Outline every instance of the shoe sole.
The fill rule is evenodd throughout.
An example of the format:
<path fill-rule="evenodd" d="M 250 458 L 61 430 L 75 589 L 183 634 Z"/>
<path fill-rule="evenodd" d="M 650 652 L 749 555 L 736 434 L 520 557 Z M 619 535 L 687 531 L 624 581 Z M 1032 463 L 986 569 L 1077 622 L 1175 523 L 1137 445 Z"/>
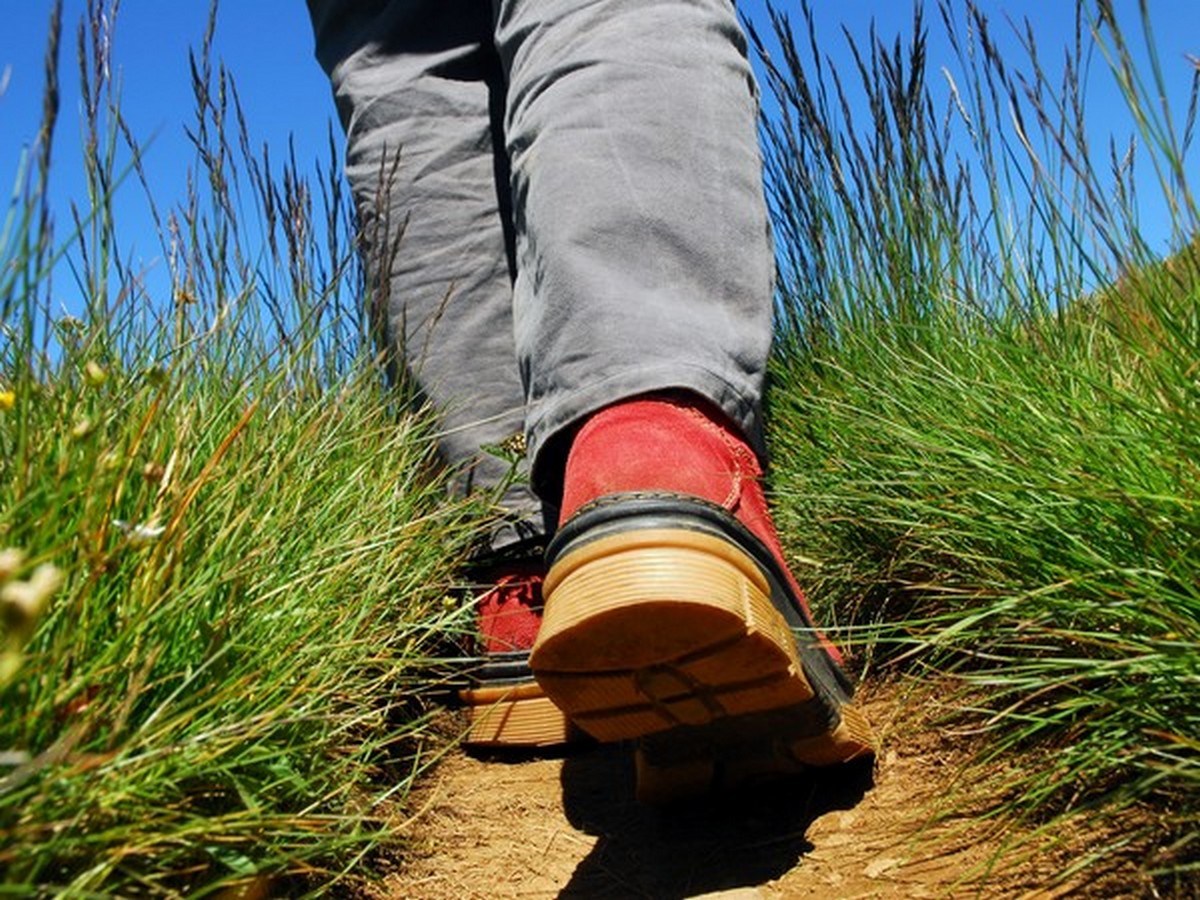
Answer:
<path fill-rule="evenodd" d="M 850 690 L 828 674 L 837 667 L 814 634 L 806 644 L 798 644 L 792 628 L 770 598 L 783 588 L 738 544 L 703 523 L 694 527 L 630 527 L 629 523 L 574 548 L 568 543 L 552 565 L 544 587 L 546 602 L 543 623 L 529 663 L 547 695 L 582 729 L 602 741 L 643 739 L 637 755 L 639 797 L 657 803 L 762 777 L 844 762 L 873 752 L 870 727 L 850 700 Z"/>
<path fill-rule="evenodd" d="M 522 683 L 480 687 L 459 691 L 460 700 L 468 707 L 469 725 L 462 742 L 468 747 L 492 749 L 543 749 L 568 745 L 580 739 L 579 732 L 536 682 L 530 680 Z"/>
<path fill-rule="evenodd" d="M 872 728 L 857 707 L 850 703 L 840 706 L 840 720 L 833 730 L 805 737 L 803 727 L 797 728 L 797 719 L 804 721 L 806 711 L 794 707 L 727 719 L 704 729 L 680 728 L 639 739 L 635 754 L 637 800 L 654 805 L 663 805 L 707 793 L 731 793 L 782 777 L 874 756 Z"/>

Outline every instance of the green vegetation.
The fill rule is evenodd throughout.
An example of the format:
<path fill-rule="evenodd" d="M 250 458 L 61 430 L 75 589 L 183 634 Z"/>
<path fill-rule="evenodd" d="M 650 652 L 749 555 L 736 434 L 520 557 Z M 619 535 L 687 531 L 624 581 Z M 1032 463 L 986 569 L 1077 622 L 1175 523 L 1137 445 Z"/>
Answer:
<path fill-rule="evenodd" d="M 0 894 L 206 895 L 236 884 L 277 892 L 322 889 L 348 874 L 389 828 L 430 752 L 428 704 L 440 642 L 466 625 L 465 613 L 442 599 L 483 512 L 446 501 L 425 419 L 380 382 L 357 299 L 365 290 L 336 161 L 312 175 L 253 154 L 231 78 L 210 62 L 207 40 L 195 62 L 195 189 L 180 209 L 156 210 L 174 295 L 155 298 L 121 253 L 112 194 L 139 189 L 141 149 L 121 119 L 95 3 L 80 44 L 88 186 L 68 235 L 52 233 L 45 199 L 57 107 L 58 24 L 48 52 L 45 123 L 0 228 Z M 1200 865 L 1200 510 L 1200 248 L 1184 156 L 1194 111 L 1173 123 L 1158 102 L 1161 65 L 1140 72 L 1110 11 L 1092 34 L 1086 17 L 1061 82 L 1046 73 L 1031 41 L 1023 77 L 997 57 L 983 18 L 945 6 L 946 27 L 961 38 L 959 79 L 940 106 L 924 66 L 924 44 L 862 46 L 856 73 L 821 68 L 817 41 L 778 17 L 767 85 L 781 110 L 764 128 L 781 266 L 780 335 L 769 408 L 781 529 L 805 564 L 799 572 L 868 671 L 927 672 L 962 680 L 965 716 L 988 760 L 1024 761 L 1002 811 L 1046 823 L 1061 814 L 1133 808 L 1161 851 L 1144 861 L 1165 891 L 1185 885 Z M 1140 162 L 1160 174 L 1179 252 L 1160 262 L 1139 235 L 1127 152 L 1089 147 L 1082 119 L 1085 61 L 1099 46 L 1141 123 Z M 50 275 L 65 252 L 87 313 L 59 317 Z M 841 95 L 868 93 L 873 119 L 852 123 Z M 950 130 L 969 135 L 970 159 L 951 152 Z"/>
<path fill-rule="evenodd" d="M 1024 73 L 999 58 L 982 14 L 958 24 L 946 7 L 952 34 L 973 34 L 957 45 L 965 77 L 939 107 L 925 67 L 924 42 L 859 47 L 859 72 L 822 69 L 813 32 L 775 16 L 769 88 L 783 112 L 765 127 L 770 186 L 780 239 L 782 340 L 773 373 L 770 413 L 781 529 L 796 550 L 817 564 L 803 572 L 828 615 L 859 635 L 857 653 L 874 665 L 898 661 L 961 676 L 986 759 L 1026 768 L 1008 796 L 1009 810 L 1039 821 L 1069 811 L 1111 810 L 1151 802 L 1158 853 L 1143 862 L 1169 885 L 1200 868 L 1200 346 L 1200 251 L 1197 208 L 1184 172 L 1182 136 L 1157 101 L 1163 75 L 1150 43 L 1152 81 L 1144 84 L 1116 22 L 1084 18 L 1060 87 L 1028 39 Z M 1178 254 L 1157 262 L 1141 239 L 1131 206 L 1130 160 L 1087 145 L 1080 79 L 1093 39 L 1109 59 L 1140 125 L 1141 145 L 1167 191 Z M 854 122 L 843 96 L 869 95 L 870 122 Z M 972 159 L 949 150 L 952 128 L 969 135 Z"/>
<path fill-rule="evenodd" d="M 398 804 L 422 765 L 434 643 L 466 620 L 443 600 L 481 512 L 449 503 L 431 464 L 432 440 L 424 417 L 400 414 L 366 358 L 358 312 L 337 306 L 362 275 L 354 260 L 335 163 L 326 174 L 322 227 L 314 227 L 312 180 L 251 157 L 228 75 L 196 59 L 197 189 L 183 208 L 160 212 L 175 288 L 173 299 L 153 298 L 120 256 L 111 192 L 137 189 L 139 149 L 123 128 L 96 20 L 87 27 L 83 61 L 89 194 L 67 244 L 88 310 L 81 318 L 56 317 L 49 275 L 57 246 L 46 222 L 44 192 L 55 103 L 51 81 L 45 126 L 28 187 L 15 198 L 0 241 L 0 540 L 4 622 L 0 686 L 0 894 L 196 896 L 286 873 L 326 887 L 396 824 Z M 269 879 L 257 889 L 280 894 L 286 887 Z"/>

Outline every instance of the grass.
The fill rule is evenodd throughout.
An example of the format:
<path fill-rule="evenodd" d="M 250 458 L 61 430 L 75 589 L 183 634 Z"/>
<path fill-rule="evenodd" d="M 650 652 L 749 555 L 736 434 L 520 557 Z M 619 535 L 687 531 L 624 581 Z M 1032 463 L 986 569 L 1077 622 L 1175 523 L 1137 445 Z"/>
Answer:
<path fill-rule="evenodd" d="M 5 623 L 0 691 L 0 894 L 204 896 L 239 884 L 274 893 L 329 888 L 396 824 L 397 809 L 424 760 L 435 650 L 464 625 L 464 611 L 444 600 L 483 512 L 446 499 L 427 418 L 382 386 L 356 306 L 339 305 L 362 286 L 336 164 L 330 163 L 321 192 L 311 176 L 252 157 L 231 80 L 202 53 L 195 61 L 195 189 L 180 209 L 156 210 L 173 274 L 174 297 L 156 301 L 122 258 L 111 203 L 114 190 L 137 190 L 141 150 L 125 127 L 108 72 L 97 5 L 78 34 L 90 193 L 63 245 L 51 233 L 44 199 L 55 110 L 58 28 L 52 25 L 44 134 L 4 226 L 0 264 L 4 338 L 0 361 L 0 537 Z M 53 315 L 51 274 L 62 251 L 88 308 L 81 318 Z"/>
<path fill-rule="evenodd" d="M 312 174 L 254 152 L 231 75 L 210 60 L 211 29 L 193 63 L 193 190 L 178 208 L 160 209 L 141 175 L 142 148 L 122 120 L 98 3 L 91 4 L 76 41 L 88 188 L 65 231 L 54 232 L 46 200 L 57 117 L 60 27 L 52 15 L 44 122 L 0 227 L 0 704 L 0 894 L 94 896 L 320 892 L 369 872 L 370 849 L 393 837 L 407 790 L 443 743 L 428 727 L 442 644 L 466 626 L 466 611 L 445 598 L 487 511 L 446 500 L 429 425 L 404 388 L 385 389 L 359 302 L 365 285 L 332 137 L 330 161 Z M 962 681 L 958 727 L 980 734 L 981 766 L 1019 760 L 997 812 L 1055 829 L 1062 815 L 1137 812 L 1125 834 L 1159 848 L 1142 861 L 1162 892 L 1185 892 L 1198 867 L 1200 623 L 1200 421 L 1200 251 L 1185 158 L 1194 109 L 1174 121 L 1157 102 L 1163 66 L 1140 72 L 1125 38 L 1139 23 L 1083 15 L 1060 79 L 1048 74 L 1029 33 L 1024 67 L 999 59 L 986 19 L 967 6 L 940 4 L 941 25 L 956 41 L 960 69 L 945 109 L 932 99 L 919 17 L 909 46 L 873 40 L 859 47 L 857 72 L 824 67 L 815 34 L 776 15 L 767 83 L 781 111 L 763 127 L 780 262 L 780 325 L 768 408 L 781 530 L 805 563 L 799 572 L 867 672 L 935 673 Z M 1177 254 L 1162 262 L 1140 237 L 1127 149 L 1090 147 L 1081 115 L 1087 61 L 1098 52 L 1127 92 L 1145 156 L 1169 198 Z M 156 298 L 122 252 L 113 194 L 141 188 L 158 224 L 173 290 Z M 55 280 L 66 270 L 88 307 L 78 319 L 54 314 Z M 853 121 L 851 92 L 868 96 L 871 119 Z"/>
<path fill-rule="evenodd" d="M 971 714 L 964 726 L 982 736 L 981 767 L 1024 759 L 1023 774 L 1005 793 L 1005 812 L 1055 826 L 1061 813 L 1097 815 L 1149 803 L 1157 852 L 1140 861 L 1168 888 L 1182 890 L 1200 863 L 1200 708 L 1195 699 L 1200 679 L 1200 255 L 1197 210 L 1183 163 L 1196 94 L 1181 135 L 1157 101 L 1162 84 L 1140 82 L 1126 37 L 1146 24 L 1078 15 L 1078 39 L 1059 82 L 1046 70 L 1029 32 L 1023 69 L 1000 57 L 984 14 L 945 4 L 939 10 L 966 74 L 942 110 L 932 98 L 919 9 L 908 47 L 873 39 L 857 49 L 858 72 L 823 69 L 810 16 L 798 26 L 776 12 L 772 37 L 783 49 L 769 55 L 758 35 L 781 116 L 765 125 L 768 176 L 781 250 L 781 339 L 774 365 L 769 417 L 782 531 L 814 565 L 804 574 L 829 613 L 858 638 L 857 654 L 866 666 L 957 673 Z M 1142 145 L 1167 189 L 1178 252 L 1165 263 L 1151 255 L 1134 219 L 1129 169 L 1100 167 L 1084 135 L 1081 74 L 1094 47 L 1107 56 L 1139 124 Z M 869 98 L 870 121 L 853 121 L 851 95 Z M 1155 77 L 1164 77 L 1148 42 Z"/>

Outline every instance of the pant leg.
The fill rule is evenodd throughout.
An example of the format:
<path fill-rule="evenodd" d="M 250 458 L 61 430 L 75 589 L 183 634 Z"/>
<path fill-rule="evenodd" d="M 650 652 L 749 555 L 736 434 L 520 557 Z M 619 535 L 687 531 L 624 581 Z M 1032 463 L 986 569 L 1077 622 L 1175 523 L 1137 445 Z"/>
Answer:
<path fill-rule="evenodd" d="M 377 320 L 423 394 L 440 413 L 440 453 L 457 472 L 456 491 L 496 490 L 510 475 L 510 464 L 480 448 L 501 444 L 524 431 L 524 395 L 516 362 L 512 317 L 511 199 L 502 135 L 503 78 L 492 40 L 493 21 L 490 6 L 472 0 L 309 0 L 318 59 L 330 76 L 339 113 L 347 137 L 346 172 L 357 207 Z M 493 549 L 543 531 L 541 506 L 527 486 L 510 485 L 499 500 L 514 520 L 493 538 Z"/>
<path fill-rule="evenodd" d="M 772 332 L 773 260 L 756 127 L 757 94 L 733 4 L 728 0 L 496 0 L 496 44 L 509 79 L 506 127 L 517 227 L 516 345 L 528 396 L 527 422 L 536 483 L 552 484 L 560 457 L 554 440 L 591 411 L 630 395 L 669 388 L 687 388 L 717 403 L 761 451 L 760 399 Z"/>

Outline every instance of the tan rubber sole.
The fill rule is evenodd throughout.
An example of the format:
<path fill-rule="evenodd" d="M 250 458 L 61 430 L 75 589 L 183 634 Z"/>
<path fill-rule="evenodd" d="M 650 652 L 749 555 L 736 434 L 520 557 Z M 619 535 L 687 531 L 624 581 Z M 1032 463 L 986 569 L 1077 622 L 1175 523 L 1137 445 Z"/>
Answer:
<path fill-rule="evenodd" d="M 579 733 L 535 682 L 520 685 L 476 688 L 462 691 L 459 696 L 469 707 L 470 724 L 463 740 L 467 746 L 500 749 L 506 748 L 519 749 L 549 748 L 567 744 L 579 738 Z"/>
<path fill-rule="evenodd" d="M 546 577 L 544 620 L 529 662 L 547 695 L 583 730 L 604 741 L 646 738 L 639 756 L 639 796 L 676 795 L 675 780 L 687 791 L 712 778 L 713 767 L 754 756 L 772 773 L 809 765 L 831 765 L 871 752 L 870 728 L 851 704 L 842 705 L 836 722 L 806 679 L 794 636 L 770 598 L 770 585 L 754 561 L 729 540 L 693 530 L 665 528 L 635 530 L 594 540 L 557 560 Z"/>
<path fill-rule="evenodd" d="M 840 706 L 840 720 L 834 728 L 812 736 L 797 735 L 784 720 L 789 710 L 778 711 L 778 715 L 748 716 L 736 721 L 739 733 L 724 740 L 699 740 L 688 728 L 644 738 L 639 742 L 635 754 L 637 800 L 641 802 L 662 805 L 707 793 L 729 793 L 783 776 L 799 774 L 812 768 L 830 766 L 873 756 L 873 732 L 865 717 L 852 703 Z"/>

